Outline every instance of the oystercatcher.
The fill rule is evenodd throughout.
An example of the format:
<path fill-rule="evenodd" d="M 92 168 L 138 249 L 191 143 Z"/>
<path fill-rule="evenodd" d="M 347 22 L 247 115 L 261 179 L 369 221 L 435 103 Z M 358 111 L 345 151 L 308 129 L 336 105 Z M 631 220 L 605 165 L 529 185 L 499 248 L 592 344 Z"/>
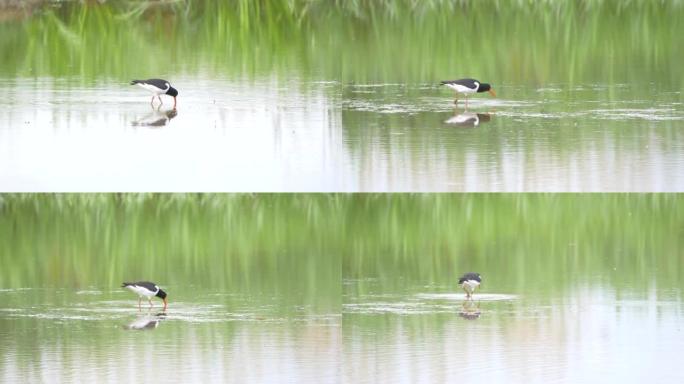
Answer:
<path fill-rule="evenodd" d="M 138 85 L 143 88 L 153 93 L 151 104 L 153 104 L 154 98 L 157 97 L 162 105 L 163 103 L 160 97 L 161 94 L 166 94 L 174 98 L 174 110 L 176 107 L 176 98 L 179 92 L 174 88 L 172 87 L 168 81 L 161 79 L 148 79 L 146 80 L 132 80 L 130 84 L 133 85 Z"/>
<path fill-rule="evenodd" d="M 164 303 L 163 311 L 166 311 L 167 305 L 167 293 L 158 287 L 155 283 L 143 281 L 139 282 L 132 283 L 124 282 L 121 287 L 126 288 L 139 295 L 139 309 L 141 309 L 141 302 L 143 297 L 146 297 L 151 307 L 153 306 L 151 301 L 152 297 L 156 296 L 162 299 Z"/>
<path fill-rule="evenodd" d="M 452 89 L 456 92 L 456 98 L 454 103 L 458 103 L 458 93 L 464 94 L 466 99 L 466 107 L 468 100 L 468 94 L 485 92 L 489 92 L 493 97 L 496 97 L 496 94 L 489 83 L 482 83 L 478 80 L 466 78 L 467 79 L 463 79 L 442 81 L 441 84 L 446 86 Z"/>
<path fill-rule="evenodd" d="M 472 295 L 475 289 L 480 285 L 481 281 L 481 277 L 479 273 L 467 273 L 459 278 L 459 283 L 466 293 L 466 299 L 472 299 Z"/>

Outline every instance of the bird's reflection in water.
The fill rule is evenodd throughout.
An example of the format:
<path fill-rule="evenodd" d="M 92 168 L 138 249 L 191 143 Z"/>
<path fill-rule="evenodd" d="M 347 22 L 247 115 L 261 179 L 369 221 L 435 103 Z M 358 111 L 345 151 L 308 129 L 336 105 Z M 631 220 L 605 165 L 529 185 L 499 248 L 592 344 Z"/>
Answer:
<path fill-rule="evenodd" d="M 125 330 L 154 330 L 159 326 L 160 322 L 164 320 L 166 315 L 165 313 L 159 313 L 157 314 L 147 314 L 139 316 L 131 322 L 121 327 Z"/>
<path fill-rule="evenodd" d="M 459 109 L 454 109 L 454 115 L 445 121 L 446 124 L 449 124 L 462 127 L 476 127 L 483 123 L 489 122 L 491 118 L 491 113 L 477 113 L 471 112 L 464 110 L 459 113 Z"/>
<path fill-rule="evenodd" d="M 161 110 L 161 105 L 157 108 L 152 108 L 151 112 L 140 118 L 132 122 L 132 126 L 140 127 L 144 127 L 157 128 L 165 126 L 170 122 L 170 120 L 177 116 L 177 109 Z"/>
<path fill-rule="evenodd" d="M 472 300 L 465 300 L 462 305 L 459 311 L 459 316 L 465 319 L 470 320 L 474 320 L 479 318 L 481 314 L 481 311 L 479 307 L 479 304 Z"/>

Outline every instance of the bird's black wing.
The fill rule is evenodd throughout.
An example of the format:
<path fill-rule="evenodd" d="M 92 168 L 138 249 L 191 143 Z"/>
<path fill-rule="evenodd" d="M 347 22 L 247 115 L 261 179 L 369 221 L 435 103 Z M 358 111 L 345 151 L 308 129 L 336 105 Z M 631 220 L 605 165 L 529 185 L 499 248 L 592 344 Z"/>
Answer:
<path fill-rule="evenodd" d="M 480 282 L 481 282 L 481 278 L 479 274 L 477 273 L 465 273 L 459 280 L 459 284 L 462 284 L 464 281 L 473 280 Z"/>
<path fill-rule="evenodd" d="M 134 285 L 143 287 L 147 289 L 152 292 L 153 292 L 157 291 L 158 287 L 154 283 L 145 281 L 141 281 L 133 284 Z"/>
<path fill-rule="evenodd" d="M 440 83 L 444 85 L 447 84 L 458 84 L 472 89 L 476 88 L 475 82 L 480 82 L 474 79 L 467 78 L 465 79 L 449 80 L 443 81 Z"/>
<path fill-rule="evenodd" d="M 170 87 L 170 83 L 166 80 L 162 79 L 149 79 L 145 80 L 133 80 L 131 81 L 131 85 L 138 84 L 138 83 L 145 84 L 149 84 L 154 86 L 160 89 L 161 90 L 167 89 L 167 85 L 168 83 Z"/>
<path fill-rule="evenodd" d="M 144 80 L 144 83 L 150 84 L 160 89 L 166 89 L 168 83 L 170 87 L 170 83 L 166 80 L 162 79 L 147 79 L 149 80 Z"/>

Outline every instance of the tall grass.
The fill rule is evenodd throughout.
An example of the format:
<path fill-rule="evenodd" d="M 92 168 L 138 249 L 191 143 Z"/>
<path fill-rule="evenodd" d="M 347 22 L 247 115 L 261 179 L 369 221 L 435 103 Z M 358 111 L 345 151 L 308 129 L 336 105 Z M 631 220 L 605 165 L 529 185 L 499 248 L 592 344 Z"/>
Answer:
<path fill-rule="evenodd" d="M 57 8 L 47 7 L 27 18 L 0 23 L 0 47 L 4 53 L 0 63 L 0 76 L 73 76 L 89 82 L 101 77 L 126 78 L 133 76 L 207 72 L 223 76 L 257 76 L 274 74 L 346 81 L 399 81 L 428 82 L 465 74 L 494 80 L 498 83 L 515 82 L 531 83 L 600 81 L 605 82 L 657 82 L 678 90 L 684 85 L 682 73 L 678 69 L 684 57 L 680 36 L 684 34 L 684 5 L 676 1 L 489 1 L 404 0 L 390 1 L 235 0 L 231 1 L 109 2 L 101 5 L 66 3 Z"/>
<path fill-rule="evenodd" d="M 487 273 L 489 290 L 507 290 L 519 292 L 547 292 L 584 284 L 588 285 L 603 284 L 619 289 L 640 292 L 653 284 L 662 287 L 681 289 L 683 272 L 684 209 L 681 196 L 677 195 L 558 194 L 481 195 L 360 196 L 353 201 L 353 210 L 358 213 L 348 225 L 351 250 L 344 259 L 343 272 L 345 277 L 359 279 L 355 283 L 363 293 L 368 278 L 378 279 L 385 288 L 403 290 L 411 286 L 433 284 L 454 288 L 456 275 L 469 271 Z"/>
<path fill-rule="evenodd" d="M 277 295 L 329 307 L 339 304 L 341 255 L 328 244 L 335 234 L 320 235 L 318 228 L 327 225 L 340 225 L 341 216 L 329 211 L 335 197 L 318 196 L 292 196 L 285 198 L 276 196 L 224 195 L 126 195 L 3 195 L 0 213 L 0 286 L 7 287 L 39 286 L 76 288 L 93 286 L 106 289 L 117 287 L 123 281 L 147 279 L 168 285 L 187 286 L 250 294 Z"/>
<path fill-rule="evenodd" d="M 471 269 L 485 274 L 492 289 L 550 291 L 582 284 L 602 283 L 621 289 L 641 291 L 650 285 L 680 289 L 684 267 L 684 206 L 680 195 L 572 195 L 499 194 L 358 195 L 332 194 L 260 195 L 1 195 L 0 209 L 0 287 L 83 287 L 88 286 L 115 287 L 123 280 L 143 278 L 179 285 L 191 285 L 222 290 L 281 294 L 310 301 L 339 304 L 343 277 L 364 290 L 366 278 L 373 278 L 392 290 L 423 283 L 449 286 L 457 274 Z"/>

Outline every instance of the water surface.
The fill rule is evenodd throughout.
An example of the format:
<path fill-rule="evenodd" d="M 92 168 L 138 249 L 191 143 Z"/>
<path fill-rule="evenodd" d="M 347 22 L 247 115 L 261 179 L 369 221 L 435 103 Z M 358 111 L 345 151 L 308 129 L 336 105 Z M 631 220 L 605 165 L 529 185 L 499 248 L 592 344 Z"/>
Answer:
<path fill-rule="evenodd" d="M 30 2 L 20 9 L 0 8 L 0 49 L 13 54 L 0 57 L 0 190 L 7 191 L 225 191 L 237 192 L 560 191 L 682 191 L 684 80 L 681 70 L 684 6 L 678 2 L 505 2 L 494 5 L 473 1 L 316 2 L 275 0 L 266 2 L 228 1 L 114 3 Z M 438 86 L 440 80 L 473 77 L 492 84 L 499 98 L 481 95 L 454 109 L 451 92 Z M 177 111 L 170 110 L 170 97 L 158 111 L 150 107 L 147 93 L 128 84 L 131 79 L 166 78 L 180 91 Z"/>
<path fill-rule="evenodd" d="M 202 194 L 196 195 L 142 194 L 6 195 L 0 196 L 0 379 L 4 381 L 121 381 L 139 377 L 171 381 L 272 382 L 434 382 L 461 381 L 568 382 L 643 381 L 680 382 L 684 377 L 675 367 L 684 344 L 682 299 L 684 268 L 684 205 L 679 194 Z M 169 308 L 160 315 L 161 301 L 139 312 L 135 296 L 119 287 L 122 281 L 152 279 L 168 293 Z M 466 302 L 457 277 L 468 271 L 481 272 L 483 280 L 472 301 Z"/>
<path fill-rule="evenodd" d="M 470 383 L 493 382 L 638 382 L 642 381 L 677 382 L 684 380 L 684 373 L 676 368 L 684 342 L 682 237 L 684 225 L 679 195 L 554 194 L 556 195 L 467 195 L 362 198 L 363 219 L 355 220 L 352 233 L 354 251 L 343 259 L 343 283 L 342 328 L 344 357 L 343 382 L 463 382 Z M 471 301 L 465 301 L 465 293 L 457 284 L 459 275 L 470 271 L 482 274 L 482 282 Z"/>
<path fill-rule="evenodd" d="M 329 210 L 326 196 L 212 195 L 91 195 L 22 195 L 0 195 L 0 380 L 4 382 L 158 381 L 173 382 L 339 382 L 339 368 L 341 307 L 340 256 L 330 242 L 335 236 L 311 236 L 319 225 L 318 215 Z M 155 298 L 151 309 L 145 300 L 139 312 L 137 296 L 119 287 L 123 281 L 153 280 L 168 293 L 169 308 L 163 314 L 161 300 Z M 325 216 L 326 222 L 332 224 L 339 220 Z"/>
<path fill-rule="evenodd" d="M 93 288 L 80 290 L 60 289 L 4 289 L 0 291 L 0 348 L 3 358 L 0 364 L 0 377 L 3 382 L 70 382 L 93 381 L 102 382 L 141 381 L 194 382 L 339 382 L 337 372 L 339 353 L 339 315 L 313 315 L 293 307 L 288 310 L 280 309 L 276 302 L 242 295 L 208 291 L 200 287 L 167 286 L 166 290 L 174 292 L 167 313 L 162 313 L 159 299 L 152 310 L 145 305 L 138 311 L 136 298 L 128 292 Z"/>
<path fill-rule="evenodd" d="M 588 84 L 583 88 L 559 84 L 544 89 L 522 85 L 499 85 L 499 98 L 477 97 L 466 104 L 454 105 L 452 93 L 433 84 L 350 84 L 293 79 L 285 82 L 274 79 L 253 80 L 179 77 L 173 83 L 182 91 L 177 109 L 172 110 L 170 97 L 164 105 L 152 107 L 145 91 L 125 84 L 102 83 L 96 86 L 72 86 L 69 81 L 54 79 L 18 79 L 0 84 L 0 91 L 7 96 L 1 101 L 0 184 L 9 191 L 353 191 L 683 191 L 684 141 L 681 128 L 684 120 L 684 108 L 679 92 L 640 91 L 629 85 Z"/>
<path fill-rule="evenodd" d="M 680 291 L 663 292 L 653 288 L 638 296 L 620 294 L 608 286 L 581 287 L 564 295 L 541 298 L 484 293 L 476 294 L 473 302 L 466 301 L 462 293 L 444 294 L 442 298 L 429 294 L 366 294 L 360 297 L 355 296 L 344 306 L 343 325 L 345 363 L 343 371 L 344 382 L 473 382 L 602 382 L 606 380 L 628 382 L 651 380 L 662 382 L 678 382 L 684 378 L 682 372 L 671 368 L 678 364 L 678 353 L 684 346 L 681 324 L 684 317 Z"/>

